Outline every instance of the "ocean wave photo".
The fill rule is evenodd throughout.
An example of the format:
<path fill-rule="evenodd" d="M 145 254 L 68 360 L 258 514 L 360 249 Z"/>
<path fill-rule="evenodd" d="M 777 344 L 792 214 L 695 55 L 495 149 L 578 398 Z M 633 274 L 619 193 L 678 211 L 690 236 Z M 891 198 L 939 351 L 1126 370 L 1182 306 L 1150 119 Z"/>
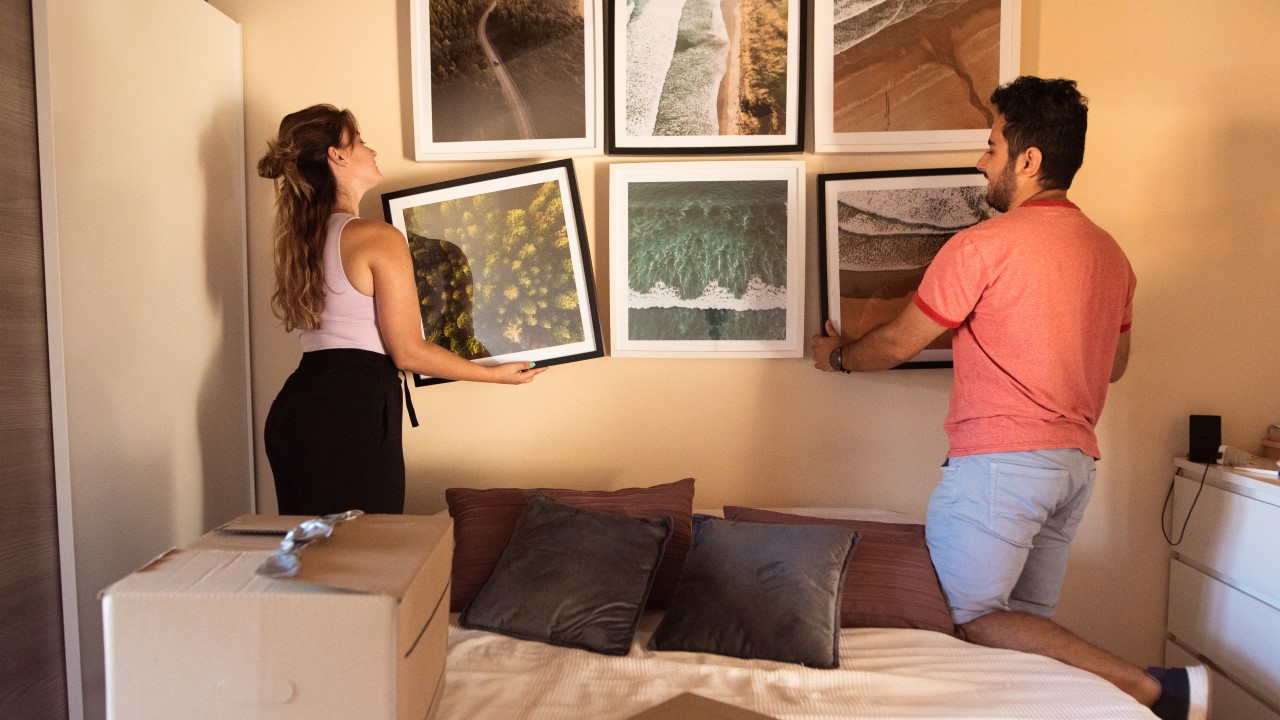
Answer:
<path fill-rule="evenodd" d="M 985 201 L 985 186 L 965 186 L 961 187 L 848 191 L 838 195 L 839 260 L 840 270 L 865 271 L 906 270 L 925 267 L 949 238 L 960 230 L 997 214 Z"/>
<path fill-rule="evenodd" d="M 838 54 L 892 25 L 908 21 L 921 12 L 942 5 L 960 3 L 964 0 L 835 0 L 833 8 L 833 29 L 834 53 Z"/>
<path fill-rule="evenodd" d="M 785 337 L 787 296 L 787 184 L 784 180 L 741 181 L 635 182 L 628 184 L 628 302 L 631 339 L 778 339 Z"/>
<path fill-rule="evenodd" d="M 635 0 L 630 6 L 631 14 L 626 29 L 626 132 L 632 136 L 652 136 L 666 75 L 674 57 L 684 0 Z"/>
<path fill-rule="evenodd" d="M 687 0 L 681 18 L 675 51 L 664 84 L 653 131 L 654 135 L 719 135 L 718 94 L 729 63 L 729 37 L 719 0 Z"/>

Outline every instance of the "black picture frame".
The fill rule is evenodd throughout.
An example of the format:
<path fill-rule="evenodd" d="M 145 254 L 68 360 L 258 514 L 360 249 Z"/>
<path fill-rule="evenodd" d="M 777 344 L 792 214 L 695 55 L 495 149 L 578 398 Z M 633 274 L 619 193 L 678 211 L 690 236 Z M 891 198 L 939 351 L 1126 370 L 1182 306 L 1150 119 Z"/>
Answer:
<path fill-rule="evenodd" d="M 846 339 L 855 339 L 896 316 L 914 296 L 929 262 L 946 241 L 957 232 L 997 214 L 986 202 L 986 178 L 974 168 L 944 168 L 819 174 L 818 179 L 818 246 L 821 320 L 830 320 Z M 953 367 L 949 331 L 915 357 L 897 367 L 903 369 Z"/>
<path fill-rule="evenodd" d="M 763 0 L 754 6 L 759 12 L 728 23 L 724 19 L 719 0 L 692 0 L 662 15 L 669 5 L 654 3 L 629 5 L 611 0 L 605 3 L 605 150 L 611 155 L 802 153 L 804 144 L 808 3 L 791 0 Z M 738 102 L 720 97 L 719 89 L 726 73 L 738 79 Z M 778 44 L 778 24 L 785 26 L 784 48 L 764 47 L 753 53 L 744 43 L 763 36 L 755 45 Z M 699 10 L 710 14 L 703 28 L 681 27 Z M 714 36 L 718 29 L 725 29 L 725 37 Z M 780 92 L 776 79 L 785 78 Z M 681 34 L 678 48 L 676 40 L 677 29 Z M 745 52 L 750 63 L 740 61 Z M 728 112 L 735 105 L 741 112 Z"/>
<path fill-rule="evenodd" d="M 589 247 L 572 160 L 564 159 L 429 184 L 382 194 L 385 219 L 404 233 L 413 255 L 425 338 L 470 360 L 489 365 L 513 361 L 535 361 L 540 367 L 602 357 L 603 345 Z M 416 387 L 447 380 L 415 374 Z"/>

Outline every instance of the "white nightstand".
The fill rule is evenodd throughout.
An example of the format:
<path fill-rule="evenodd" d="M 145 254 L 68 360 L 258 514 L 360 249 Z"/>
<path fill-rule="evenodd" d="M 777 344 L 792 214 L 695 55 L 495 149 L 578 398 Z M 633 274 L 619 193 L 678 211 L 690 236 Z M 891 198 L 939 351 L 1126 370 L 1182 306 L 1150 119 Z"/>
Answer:
<path fill-rule="evenodd" d="M 1210 717 L 1219 720 L 1280 720 L 1280 481 L 1216 465 L 1208 466 L 1179 457 L 1174 463 L 1174 492 L 1171 537 L 1176 541 L 1189 509 L 1191 513 L 1182 542 L 1171 551 L 1165 664 L 1174 666 L 1204 662 L 1213 672 Z"/>

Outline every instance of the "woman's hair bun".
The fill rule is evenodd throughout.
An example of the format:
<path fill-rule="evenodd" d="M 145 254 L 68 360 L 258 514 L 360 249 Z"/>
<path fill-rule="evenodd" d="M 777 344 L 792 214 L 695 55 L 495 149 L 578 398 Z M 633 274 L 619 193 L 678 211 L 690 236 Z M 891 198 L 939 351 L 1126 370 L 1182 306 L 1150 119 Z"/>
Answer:
<path fill-rule="evenodd" d="M 288 166 L 296 163 L 298 154 L 296 148 L 283 145 L 273 140 L 268 140 L 268 152 L 258 161 L 258 173 L 262 178 L 275 179 L 282 177 L 287 171 Z"/>

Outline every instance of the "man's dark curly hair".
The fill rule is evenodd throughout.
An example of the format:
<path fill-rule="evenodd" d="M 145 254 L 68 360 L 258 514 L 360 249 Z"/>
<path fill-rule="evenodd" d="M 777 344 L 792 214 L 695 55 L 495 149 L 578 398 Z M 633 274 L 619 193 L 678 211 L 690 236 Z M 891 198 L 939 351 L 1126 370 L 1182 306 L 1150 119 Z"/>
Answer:
<path fill-rule="evenodd" d="M 1015 158 L 1030 147 L 1039 148 L 1042 157 L 1039 181 L 1044 189 L 1068 189 L 1083 161 L 1087 123 L 1088 100 L 1076 89 L 1076 82 L 1068 79 L 1044 79 L 1032 76 L 1020 76 L 1011 82 L 996 89 L 991 96 L 991 102 L 1006 121 L 1003 134 L 1008 144 L 1009 158 Z"/>

